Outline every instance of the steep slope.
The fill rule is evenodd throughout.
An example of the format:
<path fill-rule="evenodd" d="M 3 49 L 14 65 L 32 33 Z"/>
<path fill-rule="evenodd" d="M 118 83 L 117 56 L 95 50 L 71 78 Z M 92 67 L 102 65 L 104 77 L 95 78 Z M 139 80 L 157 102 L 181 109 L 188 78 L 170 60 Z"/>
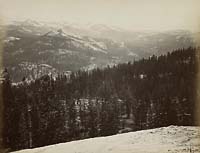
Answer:
<path fill-rule="evenodd" d="M 165 127 L 154 129 L 132 132 L 124 134 L 120 134 L 112 136 L 95 138 L 76 141 L 49 146 L 33 149 L 24 150 L 16 152 L 17 153 L 75 153 L 162 153 L 183 153 L 196 152 L 196 153 L 200 151 L 200 127 L 182 126 L 168 126 L 170 127 Z"/>
<path fill-rule="evenodd" d="M 29 80 L 38 78 L 42 75 L 49 73 L 61 72 L 70 71 L 76 71 L 80 69 L 90 69 L 93 67 L 103 67 L 107 65 L 111 65 L 130 60 L 132 60 L 134 56 L 128 56 L 129 51 L 124 47 L 120 47 L 120 44 L 111 40 L 109 43 L 102 40 L 84 36 L 72 34 L 71 35 L 69 31 L 65 32 L 61 29 L 57 27 L 52 27 L 48 25 L 36 22 L 30 21 L 26 21 L 22 22 L 15 22 L 11 24 L 6 26 L 7 32 L 7 36 L 3 39 L 4 47 L 3 61 L 5 68 L 6 66 L 13 77 L 13 82 L 21 81 L 22 77 L 26 76 Z M 46 64 L 52 67 L 50 69 L 43 66 L 41 69 L 41 64 Z"/>
<path fill-rule="evenodd" d="M 42 75 L 47 74 L 44 72 L 52 73 L 56 72 L 71 71 L 76 71 L 82 68 L 86 69 L 92 65 L 97 65 L 101 67 L 111 63 L 117 63 L 117 59 L 113 59 L 112 54 L 108 53 L 107 46 L 103 42 L 95 40 L 91 38 L 83 38 L 78 36 L 65 34 L 61 29 L 57 31 L 50 31 L 40 36 L 35 35 L 31 34 L 14 36 L 8 36 L 4 41 L 4 52 L 3 56 L 4 62 L 4 66 L 8 68 L 10 72 L 13 77 L 14 81 L 20 81 L 23 76 L 33 79 L 37 78 Z M 40 67 L 41 64 L 49 64 L 52 68 L 44 71 Z"/>

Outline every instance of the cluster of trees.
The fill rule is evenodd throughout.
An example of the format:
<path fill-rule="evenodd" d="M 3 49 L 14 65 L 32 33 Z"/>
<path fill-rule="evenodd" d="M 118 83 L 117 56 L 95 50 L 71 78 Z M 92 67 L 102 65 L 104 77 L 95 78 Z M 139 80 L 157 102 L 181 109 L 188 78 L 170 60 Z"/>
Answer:
<path fill-rule="evenodd" d="M 58 75 L 55 79 L 51 76 L 47 75 L 29 83 L 27 83 L 24 78 L 20 84 L 13 86 L 10 80 L 6 79 L 1 85 L 3 90 L 4 114 L 4 142 L 5 146 L 14 150 L 36 147 L 74 140 L 100 136 L 105 136 L 115 134 L 124 129 L 128 128 L 134 131 L 139 130 L 171 125 L 195 125 L 194 113 L 195 99 L 197 92 L 195 85 L 197 70 L 197 48 L 189 48 L 176 50 L 166 55 L 156 56 L 152 56 L 147 59 L 140 60 L 101 69 L 95 69 L 91 71 L 82 71 L 74 72 L 69 75 Z"/>

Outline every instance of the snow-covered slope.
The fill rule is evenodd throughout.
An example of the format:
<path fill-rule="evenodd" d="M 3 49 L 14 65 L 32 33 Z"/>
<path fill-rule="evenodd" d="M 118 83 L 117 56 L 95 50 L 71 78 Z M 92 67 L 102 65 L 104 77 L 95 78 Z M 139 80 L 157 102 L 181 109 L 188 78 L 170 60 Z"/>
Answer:
<path fill-rule="evenodd" d="M 200 127 L 182 126 L 168 126 L 170 127 L 165 127 L 154 129 L 132 132 L 124 134 L 120 134 L 112 136 L 95 138 L 88 139 L 77 141 L 48 146 L 34 149 L 24 150 L 15 153 L 188 153 L 193 152 L 191 153 L 196 153 L 200 152 Z"/>

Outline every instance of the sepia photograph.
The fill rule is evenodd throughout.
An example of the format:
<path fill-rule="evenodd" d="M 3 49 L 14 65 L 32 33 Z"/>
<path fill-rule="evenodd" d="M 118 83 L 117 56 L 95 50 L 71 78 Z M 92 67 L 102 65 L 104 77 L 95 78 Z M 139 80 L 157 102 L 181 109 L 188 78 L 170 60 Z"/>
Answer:
<path fill-rule="evenodd" d="M 0 0 L 0 153 L 200 153 L 200 13 L 200 0 Z"/>

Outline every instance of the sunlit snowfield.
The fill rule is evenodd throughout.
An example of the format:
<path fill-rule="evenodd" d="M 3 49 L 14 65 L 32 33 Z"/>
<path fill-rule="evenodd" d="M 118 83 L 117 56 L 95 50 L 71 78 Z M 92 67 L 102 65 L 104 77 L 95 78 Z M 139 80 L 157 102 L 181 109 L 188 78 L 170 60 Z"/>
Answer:
<path fill-rule="evenodd" d="M 200 127 L 184 126 L 170 126 L 168 127 L 164 127 L 155 129 L 145 130 L 123 134 L 121 134 L 105 137 L 94 138 L 71 142 L 53 145 L 34 149 L 23 150 L 15 153 L 192 153 L 196 153 L 200 152 Z"/>

